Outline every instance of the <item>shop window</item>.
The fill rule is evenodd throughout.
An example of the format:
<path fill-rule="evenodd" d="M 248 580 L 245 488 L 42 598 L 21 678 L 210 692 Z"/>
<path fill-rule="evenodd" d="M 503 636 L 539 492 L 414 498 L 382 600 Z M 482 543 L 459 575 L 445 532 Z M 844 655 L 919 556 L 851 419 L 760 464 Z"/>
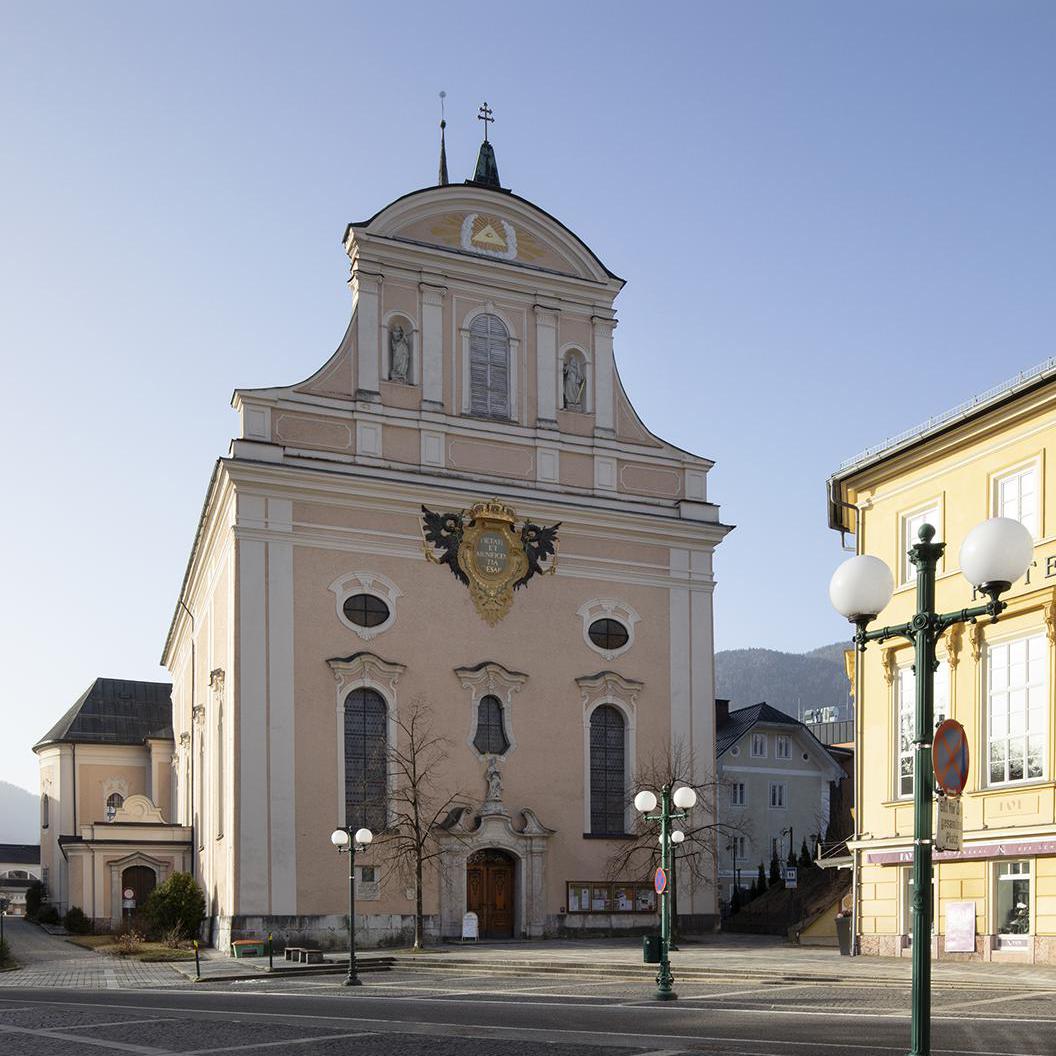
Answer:
<path fill-rule="evenodd" d="M 1031 881 L 1031 861 L 998 862 L 997 870 L 996 915 L 997 934 L 1004 936 L 1026 935 L 1030 933 Z"/>
<path fill-rule="evenodd" d="M 993 785 L 1043 778 L 1046 771 L 1046 745 L 1048 729 L 1047 668 L 1048 663 L 1046 638 L 1043 634 L 992 645 L 987 652 L 987 708 L 989 783 Z"/>

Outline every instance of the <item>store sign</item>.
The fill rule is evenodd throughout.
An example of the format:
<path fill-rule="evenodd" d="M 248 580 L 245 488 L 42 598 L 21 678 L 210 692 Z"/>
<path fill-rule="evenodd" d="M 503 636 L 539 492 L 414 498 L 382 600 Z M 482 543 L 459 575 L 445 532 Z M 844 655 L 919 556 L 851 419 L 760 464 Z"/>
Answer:
<path fill-rule="evenodd" d="M 1039 855 L 1056 855 L 1056 840 L 1028 842 L 1021 841 L 979 845 L 969 845 L 957 852 L 939 852 L 934 855 L 935 861 L 949 861 L 1006 858 L 1018 858 Z M 866 863 L 883 865 L 906 864 L 913 862 L 913 853 L 911 849 L 898 851 L 884 852 L 870 852 L 866 854 Z"/>
<path fill-rule="evenodd" d="M 945 902 L 946 917 L 945 952 L 975 953 L 975 941 L 976 905 L 974 901 Z"/>
<path fill-rule="evenodd" d="M 934 845 L 937 852 L 958 852 L 963 850 L 963 805 L 959 797 L 939 796 L 937 800 L 937 820 Z"/>

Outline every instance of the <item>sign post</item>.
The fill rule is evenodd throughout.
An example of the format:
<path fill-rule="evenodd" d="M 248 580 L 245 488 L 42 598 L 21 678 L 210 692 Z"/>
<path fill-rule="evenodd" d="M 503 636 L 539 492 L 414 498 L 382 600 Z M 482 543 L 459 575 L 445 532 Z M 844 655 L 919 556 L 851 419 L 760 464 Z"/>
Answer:
<path fill-rule="evenodd" d="M 788 866 L 784 868 L 783 875 L 784 882 L 787 889 L 796 889 L 798 886 L 798 868 L 793 866 Z"/>
<path fill-rule="evenodd" d="M 959 851 L 963 849 L 963 810 L 960 798 L 940 794 L 937 798 L 937 822 L 935 838 L 935 847 L 937 851 Z"/>
<path fill-rule="evenodd" d="M 969 753 L 967 737 L 963 726 L 955 720 L 949 719 L 939 725 L 935 733 L 932 748 L 932 759 L 936 784 L 947 796 L 957 797 L 962 793 L 967 781 L 969 769 Z"/>

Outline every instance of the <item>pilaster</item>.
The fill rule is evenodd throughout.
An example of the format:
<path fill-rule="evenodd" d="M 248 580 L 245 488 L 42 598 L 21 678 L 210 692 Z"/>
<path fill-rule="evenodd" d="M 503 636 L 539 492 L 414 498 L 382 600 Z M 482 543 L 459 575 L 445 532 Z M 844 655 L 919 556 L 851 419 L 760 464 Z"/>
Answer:
<path fill-rule="evenodd" d="M 557 368 L 557 342 L 558 310 L 537 303 L 534 307 L 536 326 L 537 400 L 537 425 L 546 428 L 556 428 Z"/>
<path fill-rule="evenodd" d="M 421 338 L 422 396 L 423 406 L 435 410 L 442 410 L 444 406 L 443 377 L 443 311 L 446 288 L 423 283 L 420 286 L 421 316 Z"/>

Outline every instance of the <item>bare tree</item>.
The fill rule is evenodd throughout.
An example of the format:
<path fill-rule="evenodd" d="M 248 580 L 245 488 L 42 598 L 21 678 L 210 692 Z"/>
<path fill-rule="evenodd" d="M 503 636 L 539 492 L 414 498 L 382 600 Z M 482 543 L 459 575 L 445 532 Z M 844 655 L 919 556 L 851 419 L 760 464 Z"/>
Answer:
<path fill-rule="evenodd" d="M 466 795 L 459 791 L 448 793 L 440 788 L 441 771 L 447 758 L 448 740 L 435 732 L 432 712 L 427 701 L 415 699 L 398 714 L 396 742 L 387 751 L 389 771 L 394 777 L 395 788 L 389 803 L 389 824 L 380 837 L 397 877 L 414 879 L 415 902 L 414 949 L 421 949 L 424 943 L 424 878 L 426 869 L 435 865 L 442 852 L 437 830 L 439 823 L 456 807 L 465 801 Z"/>
<path fill-rule="evenodd" d="M 665 750 L 652 754 L 632 776 L 628 802 L 641 789 L 660 791 L 664 785 L 691 785 L 697 793 L 697 804 L 679 826 L 686 835 L 677 852 L 678 870 L 686 869 L 694 882 L 709 886 L 714 883 L 715 867 L 721 848 L 720 842 L 744 829 L 717 821 L 717 802 L 722 783 L 711 774 L 703 781 L 695 780 L 692 754 L 680 740 Z M 610 877 L 643 879 L 659 865 L 661 853 L 659 842 L 659 822 L 649 821 L 635 811 L 631 829 L 634 839 L 623 842 L 607 863 Z"/>

